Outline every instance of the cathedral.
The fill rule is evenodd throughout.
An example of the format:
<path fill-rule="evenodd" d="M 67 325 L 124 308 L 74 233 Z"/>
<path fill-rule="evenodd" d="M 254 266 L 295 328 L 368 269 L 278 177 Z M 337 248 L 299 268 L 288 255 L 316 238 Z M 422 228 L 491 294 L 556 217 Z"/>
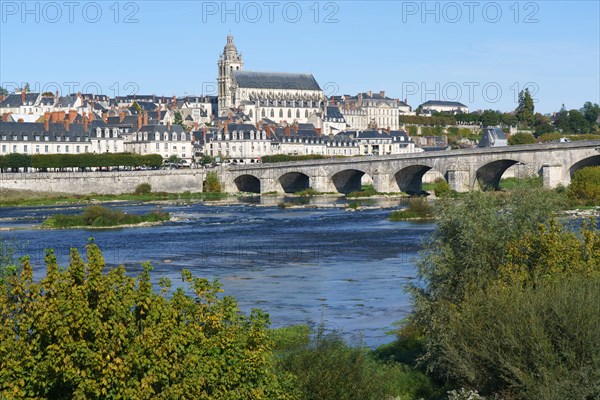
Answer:
<path fill-rule="evenodd" d="M 227 116 L 240 111 L 247 115 L 253 123 L 265 118 L 277 123 L 306 123 L 312 115 L 321 111 L 323 107 L 324 94 L 312 74 L 259 72 L 245 71 L 242 56 L 237 50 L 232 35 L 228 35 L 226 45 L 218 60 L 218 96 L 219 116 Z"/>

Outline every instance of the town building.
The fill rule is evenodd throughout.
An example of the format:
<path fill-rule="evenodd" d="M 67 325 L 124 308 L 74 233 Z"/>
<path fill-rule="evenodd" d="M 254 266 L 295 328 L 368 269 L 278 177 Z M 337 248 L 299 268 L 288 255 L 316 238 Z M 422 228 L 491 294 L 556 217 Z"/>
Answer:
<path fill-rule="evenodd" d="M 469 111 L 467 106 L 459 102 L 447 101 L 431 100 L 421 104 L 418 108 L 421 115 L 430 115 L 435 112 L 453 114 L 468 113 Z"/>
<path fill-rule="evenodd" d="M 227 43 L 218 61 L 218 82 L 219 116 L 227 116 L 240 110 L 249 117 L 251 122 L 256 123 L 265 117 L 280 123 L 306 123 L 311 115 L 320 111 L 322 102 L 324 98 L 323 92 L 312 74 L 294 73 L 261 72 L 245 71 L 242 56 L 238 51 L 233 41 L 233 35 L 228 35 Z"/>

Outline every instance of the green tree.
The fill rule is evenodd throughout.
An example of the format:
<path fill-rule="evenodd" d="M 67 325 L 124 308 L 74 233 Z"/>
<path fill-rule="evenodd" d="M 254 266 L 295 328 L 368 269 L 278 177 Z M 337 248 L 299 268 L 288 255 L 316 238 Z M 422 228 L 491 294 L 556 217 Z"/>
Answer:
<path fill-rule="evenodd" d="M 174 120 L 173 124 L 175 125 L 179 125 L 183 127 L 184 127 L 184 123 L 182 115 L 179 111 L 176 111 L 174 116 Z"/>
<path fill-rule="evenodd" d="M 567 130 L 572 133 L 581 134 L 589 133 L 591 129 L 591 124 L 586 118 L 583 113 L 578 110 L 573 109 L 568 112 L 568 119 Z"/>
<path fill-rule="evenodd" d="M 142 108 L 139 105 L 137 101 L 134 101 L 132 105 L 132 106 L 137 112 L 139 114 L 143 112 Z"/>
<path fill-rule="evenodd" d="M 434 214 L 437 222 L 437 228 L 428 241 L 421 260 L 417 265 L 419 276 L 426 285 L 415 285 L 411 287 L 415 302 L 414 312 L 410 320 L 422 330 L 426 339 L 426 359 L 430 368 L 442 374 L 448 373 L 441 357 L 442 342 L 445 337 L 450 319 L 466 296 L 476 290 L 483 289 L 497 278 L 499 268 L 507 259 L 506 249 L 510 243 L 529 233 L 537 231 L 539 224 L 548 223 L 553 212 L 558 206 L 556 199 L 547 192 L 539 189 L 529 190 L 518 190 L 508 195 L 497 196 L 492 193 L 470 193 L 459 200 L 447 199 L 443 198 L 438 201 Z"/>
<path fill-rule="evenodd" d="M 585 200 L 590 200 L 595 202 L 600 201 L 600 167 L 588 167 L 580 169 L 575 172 L 568 189 L 569 196 L 576 199 Z"/>
<path fill-rule="evenodd" d="M 241 314 L 233 297 L 219 295 L 222 291 L 218 283 L 194 277 L 187 271 L 182 271 L 182 280 L 187 287 L 171 291 L 171 282 L 162 277 L 157 293 L 151 282 L 149 264 L 144 264 L 142 273 L 136 278 L 130 277 L 123 266 L 104 272 L 105 263 L 98 246 L 92 242 L 87 245 L 87 263 L 83 260 L 76 249 L 71 250 L 70 265 L 65 269 L 60 268 L 52 251 L 46 253 L 47 274 L 39 283 L 34 282 L 32 268 L 28 258 L 23 258 L 23 273 L 11 279 L 11 289 L 5 284 L 0 288 L 0 397 L 7 399 L 35 398 L 40 399 L 173 399 L 177 398 L 238 399 L 288 398 L 275 374 L 270 355 L 272 345 L 267 330 L 268 316 L 256 309 L 248 317 Z"/>
<path fill-rule="evenodd" d="M 0 96 L 7 96 L 9 94 L 7 89 L 3 88 L 5 87 L 0 86 Z"/>
<path fill-rule="evenodd" d="M 516 110 L 516 116 L 519 123 L 526 127 L 528 127 L 532 125 L 534 121 L 534 102 L 532 96 L 527 88 L 519 93 L 519 97 L 518 106 Z"/>
<path fill-rule="evenodd" d="M 491 126 L 495 126 L 500 124 L 501 120 L 501 113 L 493 110 L 484 110 L 481 116 L 481 123 L 484 127 Z"/>
<path fill-rule="evenodd" d="M 220 193 L 222 189 L 221 184 L 219 177 L 217 173 L 213 171 L 211 171 L 207 173 L 206 178 L 204 182 L 203 189 L 204 192 L 215 193 Z"/>
<path fill-rule="evenodd" d="M 536 140 L 533 135 L 526 133 L 517 133 L 512 135 L 511 135 L 508 140 L 508 144 L 511 145 L 515 145 L 532 144 L 536 143 Z"/>
<path fill-rule="evenodd" d="M 586 119 L 590 124 L 597 124 L 597 121 L 600 114 L 600 105 L 596 104 L 597 103 L 592 104 L 592 103 L 588 101 L 584 105 L 581 111 Z"/>

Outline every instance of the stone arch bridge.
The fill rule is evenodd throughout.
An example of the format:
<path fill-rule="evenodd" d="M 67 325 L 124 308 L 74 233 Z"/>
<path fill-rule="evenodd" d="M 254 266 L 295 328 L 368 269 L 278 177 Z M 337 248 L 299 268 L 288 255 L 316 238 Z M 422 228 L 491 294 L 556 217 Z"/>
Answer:
<path fill-rule="evenodd" d="M 422 178 L 427 171 L 434 170 L 443 175 L 453 190 L 460 192 L 473 190 L 498 188 L 501 177 L 507 169 L 515 165 L 527 174 L 541 176 L 545 187 L 551 188 L 561 185 L 568 185 L 575 171 L 586 166 L 600 165 L 600 141 L 580 141 L 582 142 L 559 143 L 441 151 L 384 156 L 341 158 L 277 163 L 236 165 L 223 168 L 221 178 L 227 192 L 292 193 L 309 188 L 319 192 L 332 192 L 347 193 L 360 189 L 362 176 L 367 175 L 372 179 L 375 189 L 380 192 L 393 192 L 418 193 L 422 192 Z"/>

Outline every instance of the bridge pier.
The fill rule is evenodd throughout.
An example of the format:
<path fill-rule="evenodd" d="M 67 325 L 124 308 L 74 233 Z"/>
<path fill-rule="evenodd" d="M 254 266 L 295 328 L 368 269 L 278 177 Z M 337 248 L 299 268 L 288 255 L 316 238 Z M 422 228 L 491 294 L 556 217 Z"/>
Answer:
<path fill-rule="evenodd" d="M 277 193 L 281 193 L 284 191 L 283 190 L 277 179 L 271 177 L 265 178 L 260 179 L 260 194 L 276 192 Z"/>
<path fill-rule="evenodd" d="M 451 189 L 452 190 L 458 192 L 468 192 L 471 188 L 471 184 L 472 180 L 470 171 L 465 168 L 459 169 L 449 169 L 447 172 L 447 181 Z"/>
<path fill-rule="evenodd" d="M 336 193 L 338 192 L 331 178 L 325 175 L 319 174 L 315 174 L 317 175 L 310 176 L 310 187 L 314 190 L 318 192 L 325 193 Z"/>
<path fill-rule="evenodd" d="M 559 184 L 565 185 L 569 183 L 564 181 L 562 171 L 562 165 L 559 163 L 553 163 L 551 164 L 546 164 L 542 165 L 541 172 L 543 187 L 550 189 L 556 188 Z"/>
<path fill-rule="evenodd" d="M 384 193 L 399 192 L 400 190 L 396 185 L 392 185 L 392 179 L 391 174 L 385 173 L 377 173 L 372 176 L 373 181 L 373 185 L 376 191 L 379 192 Z"/>

